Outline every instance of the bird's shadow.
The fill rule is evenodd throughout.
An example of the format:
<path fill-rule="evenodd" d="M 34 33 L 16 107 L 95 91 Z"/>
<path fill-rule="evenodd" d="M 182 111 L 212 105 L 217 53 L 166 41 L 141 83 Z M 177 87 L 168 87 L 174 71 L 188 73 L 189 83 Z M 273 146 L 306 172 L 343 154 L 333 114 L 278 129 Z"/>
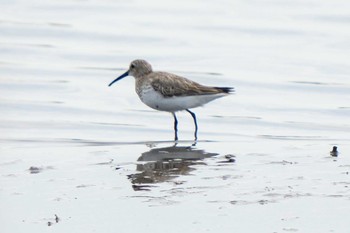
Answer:
<path fill-rule="evenodd" d="M 157 183 L 169 181 L 182 175 L 187 175 L 196 168 L 191 165 L 205 164 L 203 160 L 210 157 L 218 155 L 218 153 L 209 153 L 204 150 L 198 149 L 193 146 L 178 146 L 176 143 L 174 146 L 158 148 L 154 148 L 141 154 L 137 161 L 136 169 L 136 173 L 128 175 L 128 178 L 132 184 L 132 186 L 135 191 L 144 190 L 149 190 Z"/>

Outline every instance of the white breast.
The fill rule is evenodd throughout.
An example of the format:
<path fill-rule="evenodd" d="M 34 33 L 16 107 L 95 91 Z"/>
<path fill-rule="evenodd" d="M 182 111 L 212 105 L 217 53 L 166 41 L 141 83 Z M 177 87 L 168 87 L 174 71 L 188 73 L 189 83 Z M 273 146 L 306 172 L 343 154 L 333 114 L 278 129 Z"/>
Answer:
<path fill-rule="evenodd" d="M 155 91 L 151 86 L 143 87 L 138 94 L 142 102 L 148 106 L 154 109 L 162 111 L 173 112 L 189 109 L 201 106 L 213 100 L 228 95 L 223 93 L 222 94 L 202 95 L 187 96 L 171 97 L 163 97 L 160 93 Z"/>

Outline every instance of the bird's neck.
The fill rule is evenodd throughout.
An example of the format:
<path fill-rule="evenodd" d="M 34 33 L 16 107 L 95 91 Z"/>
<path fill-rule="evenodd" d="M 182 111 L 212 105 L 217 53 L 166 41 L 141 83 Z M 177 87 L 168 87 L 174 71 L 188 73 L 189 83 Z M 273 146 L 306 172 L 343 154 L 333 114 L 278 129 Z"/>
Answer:
<path fill-rule="evenodd" d="M 150 85 L 150 84 L 149 80 L 150 81 L 147 77 L 148 76 L 140 76 L 142 77 L 135 78 L 135 89 L 136 93 L 140 96 L 142 95 L 142 92 L 145 88 L 145 86 Z"/>

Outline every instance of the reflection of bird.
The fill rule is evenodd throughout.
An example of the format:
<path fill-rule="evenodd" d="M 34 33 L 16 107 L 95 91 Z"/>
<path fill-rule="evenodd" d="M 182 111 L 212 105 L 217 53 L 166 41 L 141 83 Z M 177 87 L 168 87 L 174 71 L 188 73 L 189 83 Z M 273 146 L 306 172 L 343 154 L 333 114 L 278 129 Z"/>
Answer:
<path fill-rule="evenodd" d="M 225 96 L 233 92 L 233 88 L 229 87 L 213 87 L 205 86 L 185 78 L 170 73 L 162 72 L 154 72 L 150 64 L 144 60 L 135 60 L 129 65 L 129 70 L 110 83 L 109 86 L 121 79 L 129 75 L 134 77 L 136 82 L 135 85 L 136 92 L 143 103 L 152 108 L 160 111 L 164 111 L 172 113 L 174 120 L 175 141 L 178 140 L 177 131 L 177 126 L 178 122 L 176 117 L 175 112 L 185 110 L 190 113 L 194 121 L 195 127 L 195 133 L 194 131 L 195 140 L 197 140 L 197 132 L 198 128 L 195 113 L 189 110 L 189 109 L 201 106 L 215 99 Z"/>
<path fill-rule="evenodd" d="M 145 152 L 138 158 L 138 162 L 143 162 L 137 164 L 137 171 L 142 173 L 132 174 L 128 176 L 131 181 L 134 185 L 134 189 L 139 188 L 140 184 L 149 184 L 163 182 L 170 180 L 180 175 L 184 175 L 190 172 L 195 169 L 190 165 L 196 164 L 203 159 L 218 155 L 217 153 L 208 153 L 203 150 L 195 149 L 191 147 L 181 147 L 171 146 L 173 147 L 155 148 L 149 151 Z M 142 187 L 145 185 L 141 185 Z"/>
<path fill-rule="evenodd" d="M 215 153 L 208 153 L 203 150 L 197 149 L 192 148 L 194 147 L 188 146 L 170 146 L 172 147 L 155 148 L 143 153 L 142 154 L 138 159 L 138 161 L 158 161 L 179 160 L 184 160 L 189 161 L 202 160 L 219 154 Z"/>
<path fill-rule="evenodd" d="M 333 148 L 331 152 L 330 150 L 330 155 L 334 157 L 337 157 L 338 155 L 337 146 L 333 146 Z"/>

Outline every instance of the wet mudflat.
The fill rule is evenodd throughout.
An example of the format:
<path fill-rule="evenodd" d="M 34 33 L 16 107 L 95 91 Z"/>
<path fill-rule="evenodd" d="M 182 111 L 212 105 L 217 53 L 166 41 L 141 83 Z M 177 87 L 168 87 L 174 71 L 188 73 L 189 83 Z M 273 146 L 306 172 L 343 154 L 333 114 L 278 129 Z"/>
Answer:
<path fill-rule="evenodd" d="M 266 3 L 239 1 L 221 1 L 221 4 L 190 1 L 167 4 L 160 2 L 64 1 L 50 2 L 34 1 L 5 2 L 1 8 L 0 25 L 1 38 L 0 43 L 0 216 L 1 232 L 163 232 L 347 232 L 350 227 L 348 219 L 350 195 L 350 121 L 349 40 L 348 19 L 349 3 L 341 1 L 329 2 L 279 1 Z M 194 110 L 199 124 L 199 141 L 193 142 L 193 121 L 188 113 L 178 113 L 180 142 L 173 143 L 172 118 L 170 114 L 151 110 L 142 104 L 134 91 L 134 79 L 130 77 L 112 87 L 107 84 L 127 69 L 129 61 L 143 57 L 152 63 L 155 70 L 163 70 L 178 74 L 207 85 L 235 87 L 236 93 Z M 337 146 L 337 156 L 331 156 L 332 146 Z"/>

